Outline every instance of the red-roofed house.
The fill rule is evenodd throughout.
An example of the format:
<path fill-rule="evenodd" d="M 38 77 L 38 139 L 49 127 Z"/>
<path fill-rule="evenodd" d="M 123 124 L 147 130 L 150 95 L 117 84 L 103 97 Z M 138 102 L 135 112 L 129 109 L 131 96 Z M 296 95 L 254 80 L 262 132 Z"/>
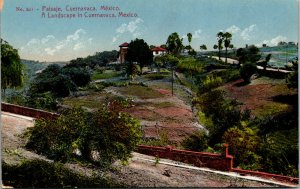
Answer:
<path fill-rule="evenodd" d="M 151 49 L 153 53 L 154 58 L 156 56 L 157 56 L 165 54 L 167 51 L 167 50 L 161 47 L 157 47 L 159 46 L 153 48 Z"/>
<path fill-rule="evenodd" d="M 126 42 L 124 43 L 120 45 L 119 44 L 120 49 L 119 54 L 119 61 L 121 64 L 125 62 L 125 58 L 129 44 Z"/>

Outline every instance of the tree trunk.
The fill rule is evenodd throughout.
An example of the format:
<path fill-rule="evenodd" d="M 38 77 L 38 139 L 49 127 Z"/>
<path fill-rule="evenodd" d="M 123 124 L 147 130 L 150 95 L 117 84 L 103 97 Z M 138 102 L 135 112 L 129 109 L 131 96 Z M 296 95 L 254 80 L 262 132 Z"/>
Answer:
<path fill-rule="evenodd" d="M 226 48 L 226 58 L 225 62 L 227 63 L 227 55 L 228 57 L 227 50 L 227 46 Z"/>
<path fill-rule="evenodd" d="M 2 101 L 5 101 L 6 99 L 6 90 L 7 89 L 3 88 L 3 97 Z"/>
<path fill-rule="evenodd" d="M 143 66 L 140 65 L 140 73 L 142 76 L 143 72 L 142 69 L 143 71 Z"/>

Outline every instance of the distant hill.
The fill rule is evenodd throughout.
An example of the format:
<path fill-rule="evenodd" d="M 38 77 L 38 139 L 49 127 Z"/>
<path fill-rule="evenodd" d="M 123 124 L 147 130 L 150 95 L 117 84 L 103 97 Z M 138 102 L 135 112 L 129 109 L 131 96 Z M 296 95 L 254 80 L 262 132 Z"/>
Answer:
<path fill-rule="evenodd" d="M 69 62 L 41 62 L 32 60 L 28 60 L 22 59 L 21 61 L 23 64 L 25 68 L 25 85 L 32 81 L 32 80 L 35 76 L 36 73 L 44 69 L 48 66 L 52 64 L 57 64 L 63 66 L 67 64 Z"/>
<path fill-rule="evenodd" d="M 262 53 L 262 58 L 266 57 L 268 54 L 272 54 L 271 59 L 269 63 L 270 66 L 275 67 L 285 67 L 289 61 L 290 61 L 294 59 L 298 56 L 298 49 L 296 45 L 281 45 L 283 46 L 264 47 L 259 48 L 261 53 Z"/>

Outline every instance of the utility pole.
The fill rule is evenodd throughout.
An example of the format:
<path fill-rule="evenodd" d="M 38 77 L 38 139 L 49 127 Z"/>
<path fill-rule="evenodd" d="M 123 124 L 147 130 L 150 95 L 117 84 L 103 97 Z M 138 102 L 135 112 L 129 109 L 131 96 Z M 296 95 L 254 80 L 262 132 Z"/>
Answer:
<path fill-rule="evenodd" d="M 287 59 L 288 49 L 287 51 L 288 47 L 287 49 L 288 45 L 287 43 L 286 45 L 286 67 L 287 65 Z"/>
<path fill-rule="evenodd" d="M 174 68 L 172 66 L 172 80 L 171 78 L 172 86 L 172 97 L 174 94 Z"/>

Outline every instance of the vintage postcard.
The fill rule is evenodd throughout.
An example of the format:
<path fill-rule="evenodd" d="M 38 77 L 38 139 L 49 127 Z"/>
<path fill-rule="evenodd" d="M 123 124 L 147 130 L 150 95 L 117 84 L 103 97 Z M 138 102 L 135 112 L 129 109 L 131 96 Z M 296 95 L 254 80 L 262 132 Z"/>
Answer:
<path fill-rule="evenodd" d="M 1 72 L 2 186 L 21 188 L 61 188 L 65 187 L 92 188 L 121 187 L 297 187 L 299 182 L 298 91 L 298 62 L 299 0 L 97 0 L 1 0 Z"/>

